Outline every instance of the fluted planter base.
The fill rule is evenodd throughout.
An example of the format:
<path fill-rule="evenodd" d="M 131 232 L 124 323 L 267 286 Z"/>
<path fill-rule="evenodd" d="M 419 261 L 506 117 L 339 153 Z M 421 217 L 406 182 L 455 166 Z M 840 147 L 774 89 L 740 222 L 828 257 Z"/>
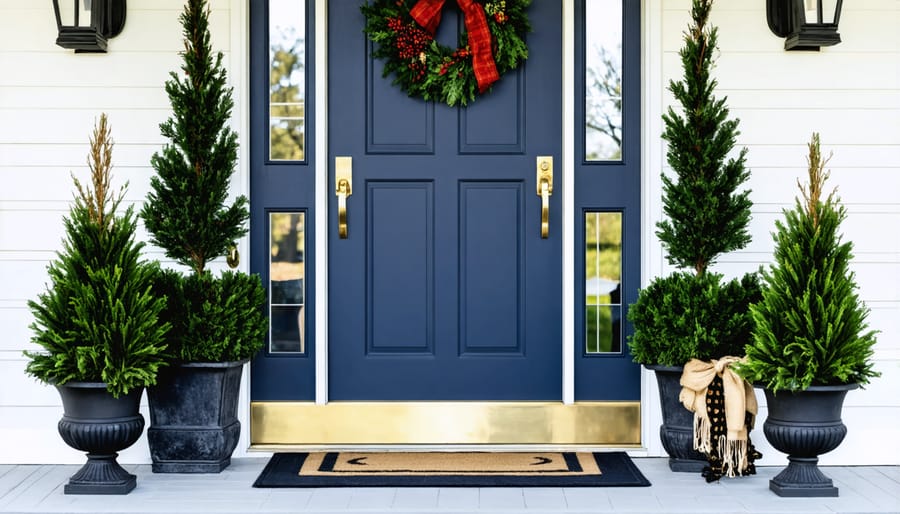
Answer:
<path fill-rule="evenodd" d="M 139 404 L 143 389 L 132 390 L 129 394 L 114 398 L 106 389 L 106 383 L 69 383 L 57 387 L 63 402 L 64 414 L 58 425 L 58 431 L 65 442 L 73 448 L 87 452 L 87 463 L 74 474 L 64 488 L 64 494 L 89 494 L 98 495 L 127 494 L 136 487 L 136 477 L 121 467 L 116 460 L 119 451 L 132 445 L 141 436 L 145 421 L 139 413 Z"/>
<path fill-rule="evenodd" d="M 770 481 L 770 490 L 782 497 L 839 497 L 838 488 L 834 486 L 832 480 L 823 474 L 817 466 L 818 458 L 789 457 L 789 464 L 786 468 Z"/>
<path fill-rule="evenodd" d="M 88 454 L 88 461 L 69 481 L 64 487 L 64 494 L 120 495 L 128 493 L 136 487 L 136 476 L 129 473 L 116 462 L 117 454 L 107 455 L 96 455 Z"/>
<path fill-rule="evenodd" d="M 839 492 L 832 482 L 818 467 L 818 456 L 837 448 L 846 435 L 847 429 L 841 418 L 842 405 L 847 391 L 857 388 L 857 383 L 844 386 L 814 386 L 798 392 L 781 391 L 776 394 L 765 389 L 769 414 L 763 426 L 766 438 L 774 448 L 788 455 L 789 465 L 770 481 L 770 489 L 776 494 L 783 497 L 837 497 Z"/>
<path fill-rule="evenodd" d="M 669 456 L 669 466 L 671 471 L 680 472 L 701 473 L 709 464 L 705 455 L 693 449 L 693 413 L 686 409 L 679 400 L 679 395 L 681 390 L 680 379 L 683 371 L 683 367 L 652 366 L 645 366 L 654 371 L 656 376 L 660 397 L 660 401 L 663 418 L 663 423 L 660 427 L 660 437 L 664 448 Z"/>

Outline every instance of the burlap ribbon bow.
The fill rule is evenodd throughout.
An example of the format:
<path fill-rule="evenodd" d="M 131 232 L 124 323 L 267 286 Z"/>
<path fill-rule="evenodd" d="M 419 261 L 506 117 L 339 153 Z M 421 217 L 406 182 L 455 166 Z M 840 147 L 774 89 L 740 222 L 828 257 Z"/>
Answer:
<path fill-rule="evenodd" d="M 679 399 L 686 408 L 694 413 L 694 449 L 709 454 L 713 444 L 717 445 L 719 452 L 728 470 L 728 476 L 733 476 L 747 469 L 750 463 L 748 457 L 748 434 L 753 426 L 758 407 L 753 387 L 730 369 L 731 364 L 743 360 L 736 357 L 723 357 L 722 359 L 706 362 L 694 359 L 685 364 L 680 383 L 682 387 Z M 707 409 L 707 390 L 716 375 L 723 380 L 725 417 L 728 435 L 717 441 L 711 440 L 711 423 Z"/>

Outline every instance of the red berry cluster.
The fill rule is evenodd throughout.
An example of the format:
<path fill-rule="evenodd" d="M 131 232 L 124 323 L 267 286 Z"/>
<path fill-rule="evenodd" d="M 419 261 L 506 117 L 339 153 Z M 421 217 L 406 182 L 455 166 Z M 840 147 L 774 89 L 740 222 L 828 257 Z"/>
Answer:
<path fill-rule="evenodd" d="M 409 62 L 408 67 L 415 75 L 413 79 L 416 83 L 417 82 L 421 81 L 424 77 L 427 70 L 426 66 L 423 62 L 416 60 Z"/>
<path fill-rule="evenodd" d="M 394 43 L 398 51 L 398 55 L 400 59 L 419 59 L 420 56 L 431 42 L 433 38 L 430 34 L 412 24 L 405 24 L 400 17 L 395 17 L 387 19 L 387 27 L 396 34 Z"/>
<path fill-rule="evenodd" d="M 472 54 L 467 47 L 463 48 L 459 48 L 451 54 L 451 59 L 443 63 L 438 74 L 442 76 L 446 74 L 450 67 L 467 58 Z M 462 76 L 461 71 L 458 76 Z"/>

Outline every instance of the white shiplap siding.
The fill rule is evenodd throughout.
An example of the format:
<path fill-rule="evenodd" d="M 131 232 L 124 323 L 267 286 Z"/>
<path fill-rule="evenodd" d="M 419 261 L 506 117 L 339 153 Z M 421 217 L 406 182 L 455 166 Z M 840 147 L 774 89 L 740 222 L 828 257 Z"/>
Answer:
<path fill-rule="evenodd" d="M 843 416 L 850 432 L 839 449 L 822 457 L 824 464 L 900 464 L 900 432 L 896 429 L 900 410 L 900 294 L 900 80 L 900 2 L 893 0 L 860 0 L 844 3 L 840 26 L 843 43 L 817 52 L 784 52 L 783 42 L 767 29 L 764 2 L 718 0 L 713 10 L 712 23 L 719 28 L 719 51 L 713 73 L 719 84 L 716 96 L 727 96 L 732 115 L 741 119 L 738 146 L 747 148 L 753 203 L 752 242 L 746 249 L 722 257 L 715 269 L 732 277 L 768 264 L 772 260 L 774 224 L 798 194 L 797 179 L 806 179 L 806 145 L 813 131 L 820 132 L 824 153 L 832 152 L 830 185 L 836 187 L 849 215 L 842 227 L 845 239 L 854 242 L 854 269 L 861 297 L 871 309 L 870 326 L 880 331 L 875 354 L 876 368 L 884 374 L 864 390 L 848 393 Z M 678 51 L 682 44 L 682 34 L 689 22 L 690 0 L 648 0 L 646 17 L 661 16 L 662 47 L 659 70 L 645 69 L 649 74 L 660 73 L 664 84 L 682 78 Z M 761 427 L 766 412 L 763 407 L 753 440 L 765 455 L 763 464 L 782 464 L 785 457 L 767 445 Z M 645 169 L 645 176 L 652 195 L 660 195 L 659 170 Z M 651 136 L 648 140 L 666 171 L 664 142 Z M 675 102 L 668 91 L 646 91 L 647 96 L 658 98 L 664 109 Z M 648 228 L 662 216 L 661 206 L 651 210 Z M 662 260 L 650 267 L 670 271 Z M 659 452 L 659 443 L 650 439 L 647 445 Z M 659 245 L 650 233 L 644 240 Z M 644 431 L 655 437 L 653 425 Z M 650 251 L 662 255 L 658 246 Z M 649 407 L 658 408 L 652 399 Z"/>
<path fill-rule="evenodd" d="M 181 60 L 178 54 L 183 48 L 179 19 L 184 3 L 180 0 L 130 0 L 124 32 L 109 42 L 109 54 L 76 54 L 55 45 L 56 29 L 51 2 L 0 0 L 0 84 L 0 176 L 4 177 L 0 193 L 0 305 L 0 463 L 83 462 L 83 454 L 66 447 L 55 430 L 62 410 L 56 391 L 29 378 L 23 373 L 25 362 L 21 351 L 31 347 L 28 325 L 32 320 L 25 301 L 35 298 L 47 282 L 46 267 L 58 249 L 63 236 L 62 217 L 67 213 L 72 196 L 71 172 L 83 179 L 87 177 L 88 138 L 101 111 L 108 113 L 115 146 L 113 151 L 114 187 L 129 182 L 126 204 L 140 205 L 149 188 L 150 158 L 165 143 L 157 126 L 171 114 L 164 86 L 171 70 L 179 72 Z M 212 0 L 210 23 L 213 48 L 225 52 L 225 64 L 231 73 L 246 66 L 229 62 L 235 54 L 243 59 L 247 51 L 231 48 L 232 43 L 243 45 L 240 27 L 232 24 L 233 0 Z M 147 462 L 149 457 L 144 437 L 135 446 L 123 452 L 121 462 Z M 151 247 L 146 253 L 149 258 L 164 258 L 160 250 Z M 232 83 L 243 81 L 229 74 Z M 240 96 L 235 113 L 240 116 Z M 148 239 L 141 228 L 138 237 Z"/>
<path fill-rule="evenodd" d="M 773 244 L 769 235 L 783 208 L 792 205 L 797 179 L 805 175 L 805 145 L 812 131 L 820 131 L 825 150 L 834 152 L 831 176 L 851 216 L 844 225 L 846 237 L 855 243 L 855 267 L 862 297 L 872 310 L 870 324 L 881 332 L 875 356 L 883 376 L 865 390 L 849 393 L 844 417 L 850 433 L 842 447 L 821 459 L 828 464 L 900 464 L 897 424 L 900 419 L 900 251 L 900 13 L 899 0 L 857 0 L 845 2 L 840 31 L 845 42 L 817 53 L 783 52 L 783 42 L 767 31 L 763 1 L 717 0 L 712 21 L 720 27 L 720 51 L 715 72 L 719 95 L 727 95 L 733 114 L 741 119 L 739 145 L 747 147 L 754 204 L 753 241 L 745 250 L 724 256 L 716 269 L 735 276 L 769 262 Z M 56 392 L 25 377 L 21 351 L 29 347 L 27 299 L 34 298 L 46 282 L 45 266 L 59 247 L 62 220 L 71 199 L 70 170 L 84 177 L 88 137 L 99 112 L 108 112 L 115 140 L 114 158 L 116 182 L 130 181 L 128 202 L 139 203 L 148 190 L 150 156 L 164 144 L 157 127 L 170 114 L 163 83 L 179 65 L 181 0 L 130 0 L 125 31 L 110 42 L 111 52 L 104 55 L 77 55 L 54 45 L 55 27 L 50 2 L 0 0 L 0 177 L 0 330 L 0 463 L 51 462 L 83 462 L 83 455 L 66 447 L 55 431 L 61 410 Z M 664 85 L 681 74 L 677 53 L 688 18 L 690 0 L 644 0 L 644 211 L 644 279 L 669 271 L 652 228 L 661 215 L 659 173 L 666 168 L 659 116 L 673 102 Z M 237 104 L 234 123 L 242 138 L 242 163 L 234 189 L 246 193 L 247 0 L 211 0 L 213 47 L 224 50 Z M 644 388 L 645 440 L 649 455 L 663 454 L 658 439 L 658 403 L 650 376 Z M 766 445 L 760 428 L 753 434 L 768 464 L 782 464 L 785 458 Z M 121 462 L 147 462 L 145 439 L 121 455 Z M 241 419 L 247 419 L 243 401 Z"/>

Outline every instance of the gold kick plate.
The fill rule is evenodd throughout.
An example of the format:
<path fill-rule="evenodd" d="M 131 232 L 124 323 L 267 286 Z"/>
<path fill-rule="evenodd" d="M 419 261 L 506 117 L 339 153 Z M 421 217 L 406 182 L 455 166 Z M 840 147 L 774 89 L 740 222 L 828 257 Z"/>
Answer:
<path fill-rule="evenodd" d="M 576 445 L 634 448 L 642 445 L 640 401 L 624 402 L 579 402 L 572 404 L 557 402 L 330 402 L 322 406 L 311 402 L 251 402 L 251 445 L 260 450 L 308 446 L 355 445 Z"/>
<path fill-rule="evenodd" d="M 352 157 L 348 156 L 335 157 L 335 193 L 338 199 L 338 230 L 340 239 L 345 239 L 348 237 L 347 216 L 347 207 L 346 203 L 347 197 L 352 196 Z"/>
<path fill-rule="evenodd" d="M 552 194 L 553 190 L 553 156 L 537 156 L 536 161 L 536 183 L 537 195 L 541 197 L 541 237 L 545 239 L 549 237 L 549 198 Z"/>

